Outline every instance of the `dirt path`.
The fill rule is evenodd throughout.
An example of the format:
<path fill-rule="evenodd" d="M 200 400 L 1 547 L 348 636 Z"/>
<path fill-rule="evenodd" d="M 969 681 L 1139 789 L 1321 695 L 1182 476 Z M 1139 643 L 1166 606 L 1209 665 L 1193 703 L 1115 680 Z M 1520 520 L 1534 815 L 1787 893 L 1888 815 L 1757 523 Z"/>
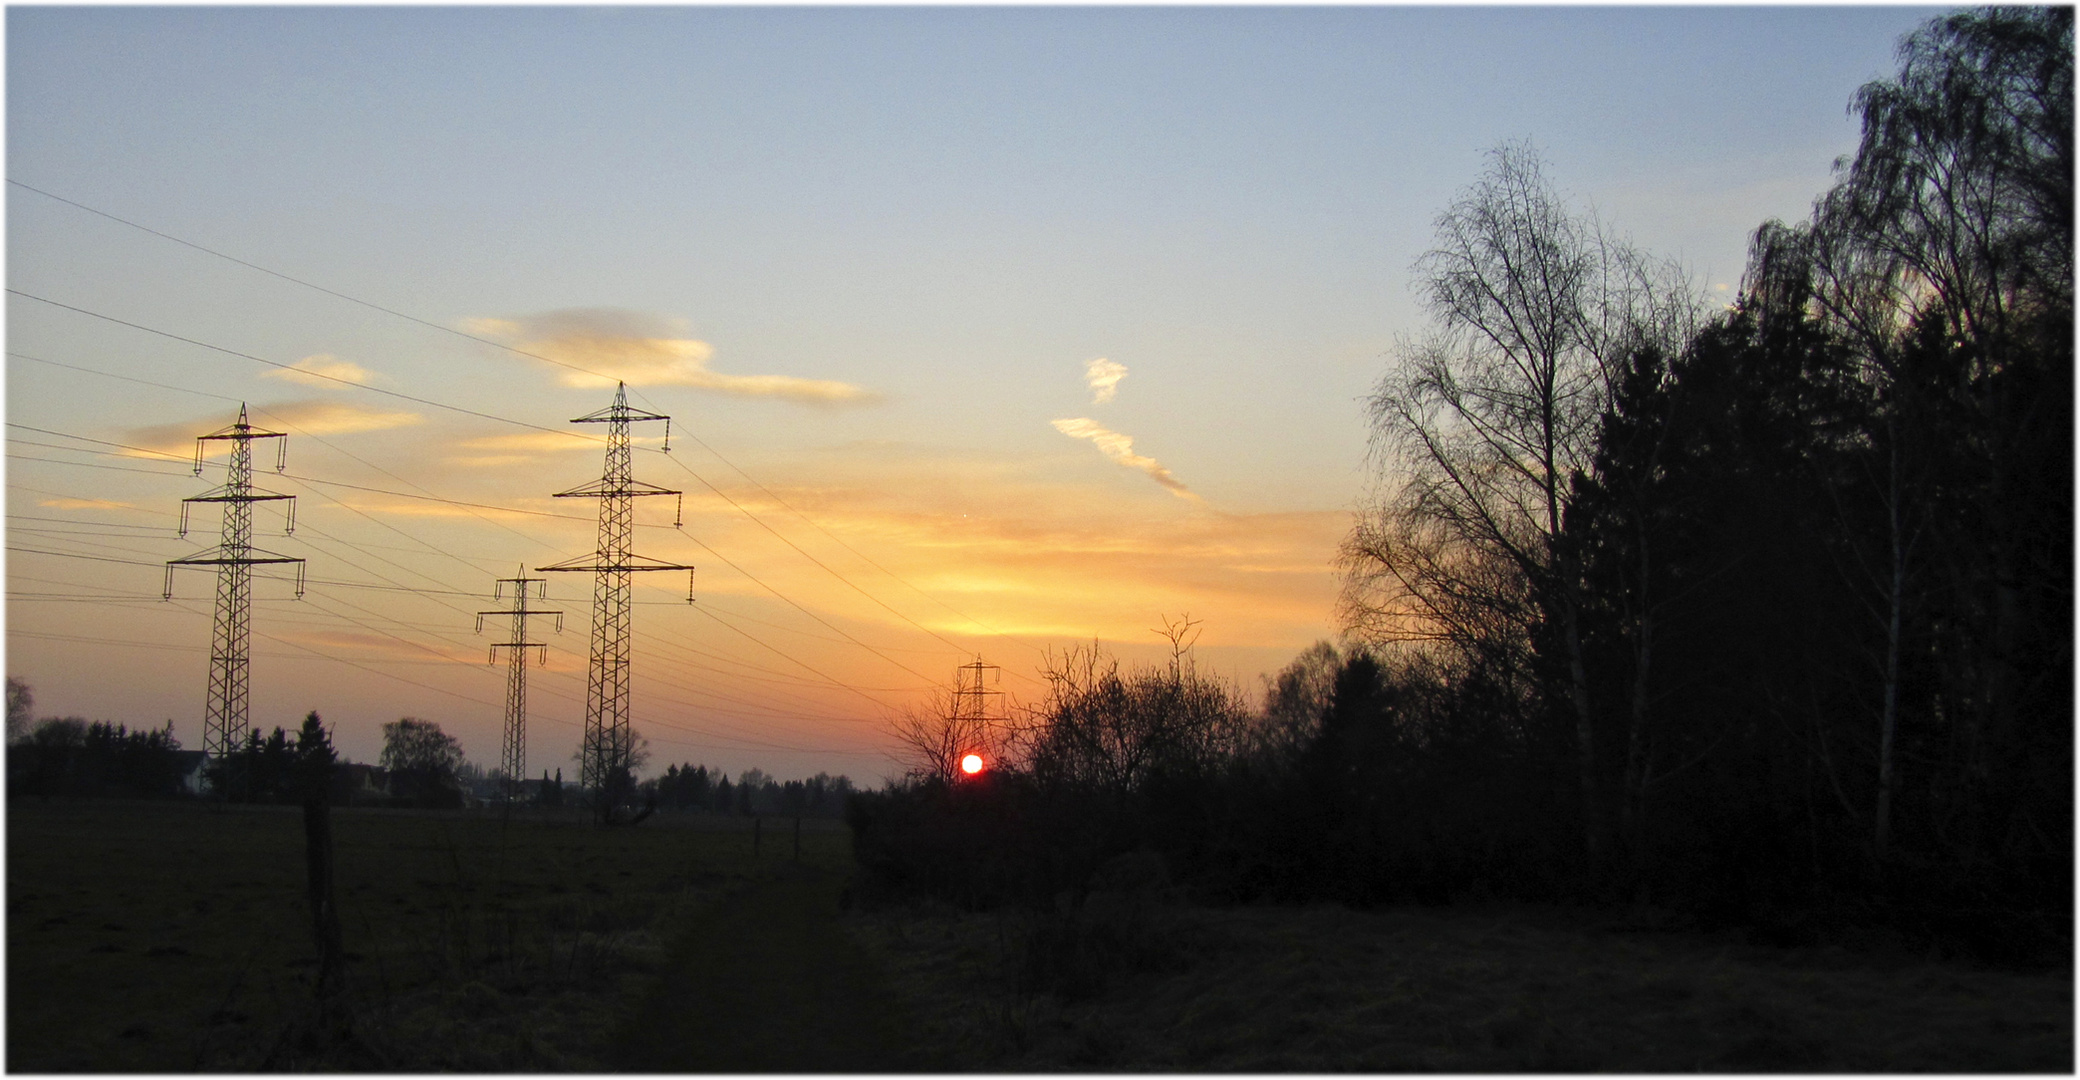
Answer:
<path fill-rule="evenodd" d="M 731 898 L 703 915 L 676 949 L 661 987 L 632 1021 L 621 1042 L 620 1069 L 639 1072 L 780 1072 L 784 1073 L 926 1071 L 938 1063 L 887 990 L 883 974 L 838 925 L 840 875 L 792 863 L 769 880 Z"/>

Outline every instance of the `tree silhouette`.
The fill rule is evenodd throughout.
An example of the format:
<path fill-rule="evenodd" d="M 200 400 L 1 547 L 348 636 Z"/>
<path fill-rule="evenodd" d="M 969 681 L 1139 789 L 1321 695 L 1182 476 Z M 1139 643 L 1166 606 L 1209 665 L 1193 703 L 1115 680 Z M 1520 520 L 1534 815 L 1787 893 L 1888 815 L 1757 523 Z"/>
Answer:
<path fill-rule="evenodd" d="M 1677 348 L 1694 323 L 1699 302 L 1679 276 L 1615 239 L 1594 217 L 1572 210 L 1554 189 L 1536 152 L 1528 144 L 1506 144 L 1490 152 L 1489 170 L 1437 218 L 1435 245 L 1416 265 L 1432 327 L 1428 337 L 1401 345 L 1397 364 L 1369 400 L 1383 496 L 1360 520 L 1344 549 L 1346 623 L 1354 633 L 1373 641 L 1433 641 L 1523 678 L 1561 686 L 1573 717 L 1584 846 L 1598 849 L 1596 724 L 1582 639 L 1583 581 L 1562 527 L 1574 497 L 1571 479 L 1591 468 L 1597 423 L 1632 355 L 1644 347 Z"/>
<path fill-rule="evenodd" d="M 413 717 L 405 717 L 383 725 L 384 746 L 379 761 L 390 773 L 393 790 L 423 806 L 448 807 L 461 805 L 460 789 L 457 785 L 457 770 L 463 761 L 463 753 L 457 740 L 443 732 L 437 723 Z"/>

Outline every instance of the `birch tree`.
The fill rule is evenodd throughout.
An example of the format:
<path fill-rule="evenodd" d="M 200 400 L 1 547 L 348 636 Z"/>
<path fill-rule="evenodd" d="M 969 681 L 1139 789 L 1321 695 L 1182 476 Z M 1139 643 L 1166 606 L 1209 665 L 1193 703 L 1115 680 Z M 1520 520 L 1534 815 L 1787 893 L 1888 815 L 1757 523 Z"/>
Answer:
<path fill-rule="evenodd" d="M 1694 328 L 1699 303 L 1678 270 L 1651 261 L 1560 196 L 1531 145 L 1511 142 L 1490 151 L 1487 171 L 1436 219 L 1435 244 L 1414 267 L 1430 328 L 1397 348 L 1396 364 L 1368 400 L 1380 487 L 1344 547 L 1344 618 L 1353 635 L 1376 641 L 1432 641 L 1519 673 L 1535 658 L 1565 669 L 1560 688 L 1574 723 L 1584 845 L 1594 854 L 1599 846 L 1595 716 L 1582 646 L 1582 585 L 1578 559 L 1563 540 L 1574 480 L 1592 465 L 1598 421 L 1631 353 L 1650 340 L 1674 352 Z"/>

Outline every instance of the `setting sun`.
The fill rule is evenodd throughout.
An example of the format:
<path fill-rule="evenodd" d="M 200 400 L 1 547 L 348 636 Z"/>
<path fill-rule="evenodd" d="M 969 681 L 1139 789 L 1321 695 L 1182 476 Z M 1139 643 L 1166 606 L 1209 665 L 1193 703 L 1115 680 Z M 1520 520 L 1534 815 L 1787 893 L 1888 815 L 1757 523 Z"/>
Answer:
<path fill-rule="evenodd" d="M 984 762 L 980 755 L 971 753 L 961 759 L 960 766 L 963 773 L 969 775 L 979 774 L 984 768 Z"/>

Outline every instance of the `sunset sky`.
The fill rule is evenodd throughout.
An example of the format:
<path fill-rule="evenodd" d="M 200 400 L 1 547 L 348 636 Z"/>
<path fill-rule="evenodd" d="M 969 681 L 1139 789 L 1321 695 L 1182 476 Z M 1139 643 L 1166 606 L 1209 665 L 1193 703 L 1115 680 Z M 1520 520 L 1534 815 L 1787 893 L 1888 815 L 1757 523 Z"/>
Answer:
<path fill-rule="evenodd" d="M 162 603 L 163 563 L 216 543 L 217 510 L 197 506 L 187 539 L 175 535 L 181 501 L 223 481 L 221 465 L 193 476 L 194 440 L 250 408 L 254 424 L 288 434 L 285 476 L 265 451 L 259 486 L 298 497 L 292 537 L 273 503 L 256 506 L 256 546 L 308 559 L 309 594 L 265 573 L 254 589 L 251 721 L 267 729 L 322 712 L 347 757 L 374 761 L 382 723 L 409 715 L 438 721 L 479 765 L 497 765 L 505 679 L 473 628 L 496 579 L 592 551 L 596 502 L 550 497 L 600 474 L 599 431 L 567 421 L 608 404 L 615 379 L 673 426 L 639 425 L 636 478 L 685 492 L 682 531 L 669 497 L 638 502 L 637 553 L 698 566 L 692 607 L 684 573 L 638 575 L 632 700 L 653 760 L 877 780 L 898 770 L 883 720 L 979 653 L 1016 703 L 1038 700 L 1043 652 L 1096 638 L 1128 660 L 1154 659 L 1164 618 L 1202 620 L 1201 660 L 1246 690 L 1335 627 L 1334 551 L 1369 483 L 1361 402 L 1398 338 L 1423 326 L 1409 274 L 1438 214 L 1502 140 L 1531 138 L 1566 192 L 1724 298 L 1738 285 L 1748 233 L 1768 217 L 1801 218 L 1856 138 L 1851 93 L 1894 70 L 1893 46 L 1935 8 L 11 8 L 7 11 L 7 671 L 34 687 L 38 713 L 158 726 L 200 747 L 215 575 L 186 569 Z M 592 579 L 549 573 L 549 601 L 567 615 L 531 685 L 530 770 L 576 774 Z"/>

